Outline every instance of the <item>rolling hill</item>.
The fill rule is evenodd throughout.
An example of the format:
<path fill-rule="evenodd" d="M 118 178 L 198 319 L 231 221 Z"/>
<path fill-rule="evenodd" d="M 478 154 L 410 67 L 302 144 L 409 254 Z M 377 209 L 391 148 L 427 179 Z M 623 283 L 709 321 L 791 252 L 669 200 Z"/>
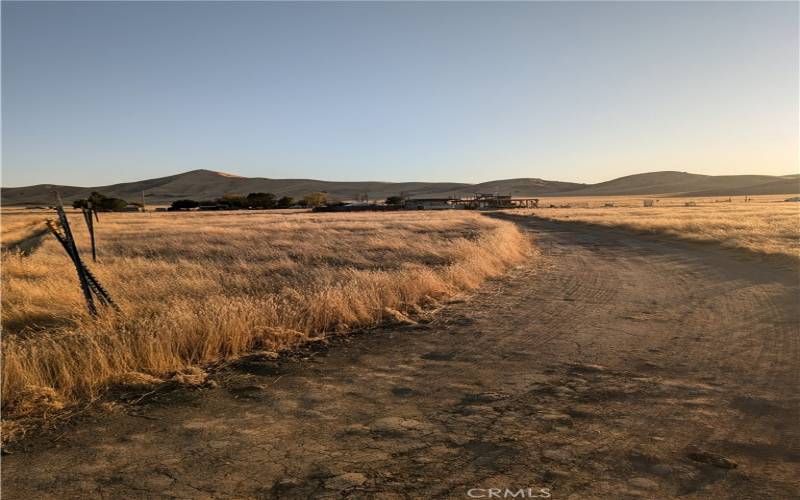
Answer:
<path fill-rule="evenodd" d="M 93 191 L 132 201 L 140 200 L 143 192 L 147 204 L 161 204 L 184 198 L 200 200 L 210 200 L 226 194 L 245 194 L 253 192 L 270 192 L 280 196 L 300 197 L 311 192 L 324 191 L 332 198 L 346 200 L 367 193 L 371 199 L 381 199 L 402 193 L 415 197 L 463 196 L 478 193 L 499 193 L 519 196 L 687 195 L 692 196 L 719 196 L 753 194 L 795 194 L 800 192 L 800 175 L 776 176 L 757 175 L 711 176 L 669 171 L 637 174 L 595 184 L 584 184 L 527 178 L 499 180 L 476 184 L 445 182 L 338 182 L 307 179 L 285 179 L 249 178 L 208 170 L 195 170 L 190 172 L 159 178 L 104 186 L 86 187 L 41 184 L 32 186 L 2 188 L 0 194 L 3 206 L 22 205 L 50 205 L 53 200 L 52 189 L 58 190 L 66 202 L 86 197 Z"/>
<path fill-rule="evenodd" d="M 311 192 L 324 191 L 331 197 L 341 199 L 351 199 L 366 192 L 373 199 L 381 199 L 404 192 L 416 197 L 432 197 L 473 194 L 477 192 L 510 192 L 516 195 L 543 194 L 584 187 L 584 184 L 548 181 L 537 179 L 518 179 L 495 181 L 479 184 L 436 182 L 407 182 L 401 183 L 379 182 L 338 182 L 307 179 L 286 179 L 248 178 L 207 170 L 195 170 L 181 174 L 136 182 L 92 187 L 83 187 L 52 185 L 40 185 L 12 188 L 2 188 L 2 205 L 52 204 L 53 199 L 52 189 L 58 189 L 65 201 L 86 197 L 93 191 L 132 201 L 140 201 L 143 191 L 147 204 L 164 203 L 183 198 L 210 200 L 226 194 L 245 194 L 253 192 L 270 192 L 280 196 L 301 197 Z"/>
<path fill-rule="evenodd" d="M 753 194 L 784 194 L 800 192 L 800 176 L 738 175 L 714 176 L 672 171 L 664 171 L 631 175 L 600 183 L 594 184 L 578 190 L 567 191 L 561 194 L 565 196 L 589 195 L 593 196 L 614 195 L 671 195 L 694 196 L 723 196 Z"/>

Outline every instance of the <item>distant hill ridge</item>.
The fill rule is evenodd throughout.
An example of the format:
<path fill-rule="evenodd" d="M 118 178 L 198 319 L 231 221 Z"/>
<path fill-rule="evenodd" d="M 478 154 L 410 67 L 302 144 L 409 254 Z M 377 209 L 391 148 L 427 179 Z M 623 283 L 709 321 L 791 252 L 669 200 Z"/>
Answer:
<path fill-rule="evenodd" d="M 52 204 L 52 189 L 58 189 L 65 201 L 86 197 L 93 191 L 132 201 L 140 201 L 143 191 L 147 204 L 165 203 L 184 198 L 200 200 L 214 199 L 227 194 L 247 194 L 253 192 L 270 192 L 280 196 L 300 197 L 311 192 L 326 191 L 332 199 L 352 199 L 366 192 L 371 199 L 381 199 L 404 192 L 413 197 L 463 196 L 478 193 L 497 193 L 518 196 L 589 196 L 642 195 L 731 196 L 735 195 L 794 194 L 800 193 L 800 175 L 778 176 L 756 175 L 737 175 L 715 176 L 668 171 L 637 174 L 595 184 L 586 184 L 527 178 L 499 180 L 475 184 L 447 182 L 342 182 L 307 179 L 286 179 L 252 178 L 208 170 L 194 170 L 185 173 L 153 179 L 104 186 L 84 187 L 42 184 L 24 187 L 2 188 L 0 192 L 3 206 Z"/>

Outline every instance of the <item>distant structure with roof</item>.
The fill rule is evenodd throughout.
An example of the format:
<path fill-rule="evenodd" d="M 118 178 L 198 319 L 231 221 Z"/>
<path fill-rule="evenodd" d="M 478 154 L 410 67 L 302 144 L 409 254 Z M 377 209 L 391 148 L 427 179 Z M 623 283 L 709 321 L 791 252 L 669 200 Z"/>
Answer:
<path fill-rule="evenodd" d="M 476 193 L 474 197 L 449 197 L 427 198 L 409 198 L 404 201 L 405 209 L 418 210 L 470 209 L 496 209 L 519 208 L 538 208 L 539 199 L 530 197 L 515 197 L 511 195 L 488 194 L 484 193 Z"/>

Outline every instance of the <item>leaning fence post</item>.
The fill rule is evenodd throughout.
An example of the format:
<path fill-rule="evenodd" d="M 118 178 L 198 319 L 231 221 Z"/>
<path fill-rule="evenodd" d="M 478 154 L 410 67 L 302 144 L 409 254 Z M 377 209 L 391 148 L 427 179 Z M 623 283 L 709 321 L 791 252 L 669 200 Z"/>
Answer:
<path fill-rule="evenodd" d="M 97 317 L 97 309 L 94 300 L 95 295 L 103 305 L 108 305 L 119 311 L 119 308 L 107 291 L 81 260 L 69 224 L 59 192 L 55 192 L 57 202 L 56 207 L 58 218 L 58 227 L 55 221 L 51 219 L 46 222 L 52 233 L 60 243 L 70 257 L 75 267 L 90 316 Z"/>
<path fill-rule="evenodd" d="M 94 228 L 92 216 L 93 206 L 91 201 L 87 201 L 87 207 L 82 207 L 82 211 L 90 236 L 92 255 L 93 262 L 96 262 L 96 248 Z"/>

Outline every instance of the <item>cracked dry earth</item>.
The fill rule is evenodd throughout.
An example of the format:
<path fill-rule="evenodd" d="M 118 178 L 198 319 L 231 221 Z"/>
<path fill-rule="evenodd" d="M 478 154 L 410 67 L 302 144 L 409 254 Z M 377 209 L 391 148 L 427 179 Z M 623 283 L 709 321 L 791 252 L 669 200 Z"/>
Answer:
<path fill-rule="evenodd" d="M 800 369 L 797 271 L 708 246 L 655 240 L 610 230 L 514 218 L 537 242 L 539 254 L 504 277 L 489 282 L 465 301 L 449 304 L 433 323 L 424 326 L 373 330 L 274 361 L 253 356 L 215 375 L 218 388 L 173 391 L 132 411 L 88 417 L 65 432 L 27 440 L 3 460 L 4 499 L 59 498 L 467 498 L 469 488 L 549 488 L 553 498 L 800 498 Z"/>

